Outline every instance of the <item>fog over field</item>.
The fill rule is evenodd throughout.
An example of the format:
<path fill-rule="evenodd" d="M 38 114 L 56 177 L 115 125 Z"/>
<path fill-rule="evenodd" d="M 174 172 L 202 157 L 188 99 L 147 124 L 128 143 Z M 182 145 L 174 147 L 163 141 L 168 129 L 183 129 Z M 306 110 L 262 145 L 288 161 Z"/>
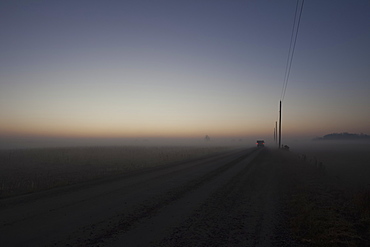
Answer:
<path fill-rule="evenodd" d="M 0 138 L 0 149 L 8 150 L 9 149 L 45 148 L 52 147 L 70 147 L 93 146 L 120 146 L 124 145 L 145 146 L 201 146 L 205 145 L 210 146 L 241 146 L 239 145 L 248 146 L 254 146 L 257 139 L 263 139 L 263 137 L 260 138 L 256 137 L 222 137 L 214 138 L 210 135 L 210 141 L 206 141 L 204 136 L 193 138 L 119 138 L 64 138 L 42 137 L 34 137 L 21 136 L 17 137 L 6 137 Z"/>
<path fill-rule="evenodd" d="M 370 178 L 370 141 L 357 141 L 353 140 L 333 141 L 312 141 L 308 141 L 296 142 L 292 141 L 291 151 L 306 155 L 310 158 L 323 162 L 323 163 L 330 175 L 335 176 L 343 182 L 347 183 L 354 186 L 366 186 L 370 187 L 369 176 Z"/>
<path fill-rule="evenodd" d="M 247 148 L 255 146 L 256 139 L 264 139 L 268 148 L 277 148 L 277 144 L 273 139 L 254 136 L 255 137 L 228 137 L 216 138 L 210 137 L 210 141 L 206 141 L 205 137 L 193 138 L 72 138 L 28 137 L 23 136 L 8 138 L 4 137 L 0 139 L 0 150 L 34 149 L 35 148 L 44 153 L 49 152 L 55 154 L 58 149 L 48 149 L 51 148 L 68 148 L 68 150 L 73 150 L 73 148 L 82 147 L 86 150 L 90 147 L 106 149 L 110 147 L 115 147 L 118 153 L 118 148 L 131 147 L 190 147 L 194 148 L 215 147 L 240 147 Z M 290 151 L 299 154 L 305 154 L 308 160 L 313 162 L 315 160 L 323 163 L 329 173 L 337 178 L 354 185 L 368 185 L 368 178 L 370 175 L 370 141 L 353 141 L 355 140 L 337 141 L 324 140 L 318 141 L 308 137 L 302 138 L 295 138 L 287 137 L 282 140 L 282 144 L 290 146 Z M 54 164 L 44 164 L 48 166 Z"/>
<path fill-rule="evenodd" d="M 132 234 L 134 240 L 152 241 L 146 234 L 158 237 L 157 229 L 168 239 L 167 230 L 174 231 L 173 242 L 190 230 L 189 241 L 184 244 L 128 244 L 124 238 L 124 246 L 330 246 L 363 246 L 370 241 L 370 57 L 369 0 L 345 1 L 266 1 L 133 0 L 115 1 L 35 1 L 13 0 L 0 3 L 0 246 L 102 246 L 97 240 L 115 239 L 115 234 Z M 303 245 L 289 244 L 292 236 Z M 198 234 L 204 241 L 195 244 Z M 288 234 L 279 234 L 288 229 L 293 230 Z M 261 139 L 265 145 L 255 145 Z M 232 242 L 245 239 L 236 245 Z M 86 234 L 81 237 L 77 230 Z"/>
<path fill-rule="evenodd" d="M 258 139 L 266 139 L 272 135 L 278 116 L 279 99 L 282 103 L 283 133 L 292 136 L 313 136 L 343 130 L 358 133 L 370 133 L 369 116 L 363 113 L 369 112 L 369 50 L 370 36 L 368 30 L 369 1 L 341 1 L 335 4 L 321 1 L 309 1 L 305 3 L 296 44 L 288 83 L 284 79 L 291 46 L 292 25 L 297 24 L 296 2 L 256 1 L 82 1 L 0 1 L 0 9 L 2 38 L 0 68 L 0 148 L 7 146 L 13 148 L 57 146 L 61 140 L 63 146 L 86 145 L 93 141 L 100 143 L 90 145 L 120 145 L 121 140 L 111 138 L 143 139 L 170 138 L 202 139 L 208 134 L 214 142 L 220 139 Z"/>

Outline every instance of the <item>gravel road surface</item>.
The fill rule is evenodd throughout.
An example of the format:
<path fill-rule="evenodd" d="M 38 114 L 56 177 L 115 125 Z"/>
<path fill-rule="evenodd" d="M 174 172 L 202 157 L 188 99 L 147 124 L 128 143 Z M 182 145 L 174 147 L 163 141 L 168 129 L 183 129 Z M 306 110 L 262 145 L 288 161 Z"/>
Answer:
<path fill-rule="evenodd" d="M 284 197 L 289 189 L 289 181 L 287 173 L 271 158 L 270 151 L 266 148 L 259 149 L 251 148 L 235 150 L 191 161 L 135 172 L 107 180 L 92 182 L 8 199 L 0 200 L 0 246 L 272 246 L 293 246 L 287 229 L 284 202 Z"/>

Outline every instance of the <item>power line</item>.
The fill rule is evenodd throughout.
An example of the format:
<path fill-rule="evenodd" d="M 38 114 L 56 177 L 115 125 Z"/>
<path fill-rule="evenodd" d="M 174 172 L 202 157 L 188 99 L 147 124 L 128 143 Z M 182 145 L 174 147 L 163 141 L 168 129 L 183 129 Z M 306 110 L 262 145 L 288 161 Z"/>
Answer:
<path fill-rule="evenodd" d="M 282 99 L 284 92 L 286 82 L 288 71 L 289 66 L 291 58 L 291 54 L 293 41 L 294 33 L 296 26 L 297 13 L 298 13 L 299 0 L 297 0 L 295 11 L 294 19 L 291 33 L 289 49 L 288 56 L 287 58 L 285 71 L 283 85 L 281 93 L 280 99 Z"/>
<path fill-rule="evenodd" d="M 284 100 L 287 87 L 290 74 L 295 48 L 299 30 L 301 17 L 303 12 L 304 0 L 302 0 L 302 1 L 298 18 L 298 22 L 297 20 L 297 16 L 298 10 L 299 0 L 297 0 L 296 8 L 295 10 L 295 14 L 292 31 L 290 42 L 289 53 L 288 51 L 288 56 L 285 73 L 281 96 L 280 98 L 282 102 Z M 293 42 L 293 38 L 294 36 L 294 40 Z"/>
<path fill-rule="evenodd" d="M 297 22 L 297 17 L 299 2 L 301 0 L 297 0 L 293 25 L 292 30 L 289 49 L 288 56 L 285 73 L 281 96 L 280 98 L 279 111 L 279 142 L 278 147 L 281 148 L 281 124 L 282 120 L 281 117 L 282 105 L 282 101 L 284 100 L 287 87 L 291 68 L 295 49 L 300 23 L 301 18 L 303 10 L 304 2 L 304 0 L 302 0 L 302 1 Z M 294 36 L 294 41 L 293 39 Z"/>

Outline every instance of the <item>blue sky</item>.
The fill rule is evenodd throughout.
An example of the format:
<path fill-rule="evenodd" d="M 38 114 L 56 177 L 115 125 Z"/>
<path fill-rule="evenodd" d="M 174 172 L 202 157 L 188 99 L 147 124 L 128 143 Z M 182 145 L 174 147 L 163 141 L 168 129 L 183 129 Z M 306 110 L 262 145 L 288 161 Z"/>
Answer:
<path fill-rule="evenodd" d="M 186 1 L 0 1 L 0 53 L 0 135 L 8 136 L 115 137 L 195 137 L 207 135 L 217 137 L 243 137 L 247 136 L 271 138 L 277 116 L 296 5 L 296 1 Z M 370 1 L 320 1 L 305 1 L 289 82 L 283 104 L 283 134 L 293 137 L 313 137 L 335 132 L 370 133 L 370 27 Z"/>

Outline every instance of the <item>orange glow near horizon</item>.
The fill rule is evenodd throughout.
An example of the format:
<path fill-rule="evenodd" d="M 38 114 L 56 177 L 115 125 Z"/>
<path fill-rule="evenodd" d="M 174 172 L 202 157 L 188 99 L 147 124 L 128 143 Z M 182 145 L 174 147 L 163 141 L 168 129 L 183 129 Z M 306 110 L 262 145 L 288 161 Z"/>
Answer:
<path fill-rule="evenodd" d="M 295 5 L 287 1 L 270 3 L 266 13 L 266 5 L 259 1 L 248 2 L 244 1 L 216 1 L 211 4 L 202 4 L 179 1 L 174 4 L 150 1 L 144 6 L 138 1 L 93 2 L 86 12 L 86 4 L 77 4 L 73 1 L 43 1 L 25 4 L 7 0 L 6 8 L 2 8 L 2 63 L 0 67 L 0 137 L 9 136 L 20 137 L 106 138 L 201 138 L 208 134 L 211 138 L 241 139 L 251 137 L 272 140 L 279 111 L 286 59 Z M 370 35 L 363 32 L 367 29 L 368 11 L 359 4 L 342 2 L 334 5 L 320 2 L 320 8 L 306 8 L 305 25 L 300 31 L 286 93 L 282 103 L 282 133 L 284 137 L 308 139 L 336 132 L 345 132 L 370 134 L 369 96 L 370 88 L 368 68 L 369 61 L 363 52 L 368 50 Z M 341 14 L 343 9 L 348 9 L 346 18 Z M 329 20 L 327 14 L 328 9 L 333 13 Z M 320 37 L 320 42 L 315 42 L 315 37 Z M 2 138 L 0 142 L 6 142 L 8 138 Z"/>
<path fill-rule="evenodd" d="M 62 119 L 62 117 L 56 117 L 48 119 L 41 119 L 21 117 L 5 120 L 1 119 L 0 135 L 5 136 L 25 136 L 87 138 L 91 137 L 94 138 L 161 138 L 193 138 L 207 135 L 221 137 L 261 136 L 265 138 L 273 135 L 274 122 L 269 121 L 268 115 L 264 116 L 256 113 L 256 117 L 252 117 L 242 116 L 238 119 L 234 115 L 223 112 L 226 116 L 222 118 L 215 114 L 204 117 L 197 115 L 181 117 L 180 115 L 173 116 L 169 114 L 156 118 L 154 114 L 147 116 L 143 116 L 112 117 L 102 114 L 105 118 L 95 118 L 91 115 L 84 115 L 71 118 L 67 121 Z M 357 129 L 365 128 L 367 126 L 355 125 L 350 125 L 349 119 L 346 130 L 342 127 L 346 122 L 342 120 L 342 126 L 336 126 L 334 119 L 331 123 L 327 118 L 324 122 L 320 119 L 310 119 L 310 116 L 295 118 L 294 112 L 283 117 L 282 134 L 285 136 L 300 136 L 315 137 L 335 132 L 349 132 L 358 133 Z M 251 116 L 255 114 L 248 114 Z"/>
<path fill-rule="evenodd" d="M 246 123 L 245 121 L 237 122 L 220 121 L 213 123 L 213 121 L 190 120 L 181 122 L 160 120 L 149 123 L 143 119 L 142 123 L 137 123 L 133 122 L 124 124 L 112 122 L 111 123 L 102 121 L 91 124 L 83 121 L 57 122 L 52 121 L 46 122 L 37 122 L 27 121 L 12 122 L 7 124 L 3 124 L 0 130 L 0 135 L 21 136 L 68 137 L 96 137 L 100 138 L 127 137 L 131 138 L 146 137 L 163 137 L 167 138 L 188 137 L 196 137 L 208 135 L 223 137 L 232 137 L 252 135 L 267 135 L 269 130 L 267 126 L 259 125 L 258 121 Z M 26 122 L 26 125 L 21 123 Z"/>
<path fill-rule="evenodd" d="M 201 129 L 196 130 L 186 129 L 154 129 L 132 128 L 129 130 L 124 131 L 121 129 L 109 129 L 111 130 L 102 129 L 98 130 L 89 128 L 79 127 L 80 128 L 66 129 L 46 128 L 36 129 L 27 128 L 17 129 L 6 129 L 2 128 L 0 135 L 13 136 L 28 136 L 51 137 L 75 137 L 109 138 L 149 138 L 153 137 L 174 138 L 190 138 L 204 136 L 206 135 L 222 137 L 233 137 L 253 135 L 266 135 L 267 133 L 254 131 L 250 132 L 236 129 L 227 129 L 207 128 L 208 132 Z"/>

